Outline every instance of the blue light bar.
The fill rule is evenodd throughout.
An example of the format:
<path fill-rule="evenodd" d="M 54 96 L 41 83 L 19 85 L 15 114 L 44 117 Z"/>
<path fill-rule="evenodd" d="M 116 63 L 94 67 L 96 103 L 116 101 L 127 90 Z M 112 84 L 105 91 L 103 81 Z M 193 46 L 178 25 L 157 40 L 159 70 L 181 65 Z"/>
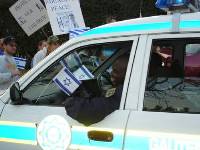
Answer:
<path fill-rule="evenodd" d="M 156 5 L 157 8 L 164 9 L 173 7 L 186 6 L 190 3 L 191 0 L 157 0 Z"/>

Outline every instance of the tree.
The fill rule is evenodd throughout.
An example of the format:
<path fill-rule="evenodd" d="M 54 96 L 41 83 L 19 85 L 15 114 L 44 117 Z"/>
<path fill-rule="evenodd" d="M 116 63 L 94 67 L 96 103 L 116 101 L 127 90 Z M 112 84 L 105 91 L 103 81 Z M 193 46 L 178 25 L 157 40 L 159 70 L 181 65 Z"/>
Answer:
<path fill-rule="evenodd" d="M 155 1 L 153 0 L 80 0 L 80 2 L 82 10 L 86 25 L 89 27 L 93 28 L 100 25 L 105 24 L 106 17 L 111 15 L 112 16 L 116 16 L 117 20 L 121 20 L 137 18 L 140 17 L 140 9 L 143 17 L 149 16 L 156 15 L 164 13 L 155 8 Z M 39 41 L 46 38 L 45 33 L 48 37 L 52 34 L 52 30 L 51 29 L 50 24 L 47 24 L 41 31 L 41 29 L 29 37 L 28 37 L 18 24 L 10 13 L 8 9 L 12 4 L 10 2 L 10 6 L 7 6 L 0 9 L 1 18 L 0 23 L 0 37 L 4 37 L 10 35 L 12 35 L 16 37 L 19 46 L 18 48 L 19 52 L 18 50 L 19 55 L 23 55 L 24 57 L 28 53 L 33 56 L 36 51 L 36 46 L 38 42 Z M 64 36 L 60 36 L 63 40 L 64 41 L 68 40 L 67 35 L 62 35 Z"/>

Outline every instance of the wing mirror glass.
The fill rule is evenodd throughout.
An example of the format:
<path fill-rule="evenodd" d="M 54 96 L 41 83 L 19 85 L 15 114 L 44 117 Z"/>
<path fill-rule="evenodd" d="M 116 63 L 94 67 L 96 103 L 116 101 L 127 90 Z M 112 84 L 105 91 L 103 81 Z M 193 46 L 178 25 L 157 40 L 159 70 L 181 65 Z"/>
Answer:
<path fill-rule="evenodd" d="M 17 82 L 13 84 L 10 89 L 10 97 L 13 105 L 18 105 L 22 104 L 22 93 L 20 89 L 20 86 L 18 82 Z"/>

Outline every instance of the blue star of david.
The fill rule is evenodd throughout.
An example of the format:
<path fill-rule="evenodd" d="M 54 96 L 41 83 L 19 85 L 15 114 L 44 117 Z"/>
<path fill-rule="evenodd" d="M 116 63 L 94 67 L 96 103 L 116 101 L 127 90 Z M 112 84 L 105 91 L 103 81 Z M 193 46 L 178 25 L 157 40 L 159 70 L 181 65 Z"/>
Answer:
<path fill-rule="evenodd" d="M 70 86 L 70 84 L 72 84 L 71 80 L 67 78 L 64 80 L 63 79 L 64 85 Z"/>

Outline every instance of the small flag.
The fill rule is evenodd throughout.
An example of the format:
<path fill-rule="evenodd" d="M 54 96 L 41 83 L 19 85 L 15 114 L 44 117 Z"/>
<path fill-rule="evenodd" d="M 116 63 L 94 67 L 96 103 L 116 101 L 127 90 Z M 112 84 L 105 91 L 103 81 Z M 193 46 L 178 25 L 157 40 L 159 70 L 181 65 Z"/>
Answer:
<path fill-rule="evenodd" d="M 68 68 L 72 68 L 77 66 L 81 66 L 82 64 L 82 62 L 78 54 L 78 52 L 77 54 L 76 52 L 72 54 L 65 58 L 66 59 L 61 60 L 61 62 L 60 62 L 62 66 Z"/>
<path fill-rule="evenodd" d="M 18 69 L 25 69 L 26 63 L 27 60 L 23 58 L 18 57 L 14 57 L 16 64 Z"/>
<path fill-rule="evenodd" d="M 64 67 L 56 76 L 53 80 L 57 85 L 60 89 L 68 95 L 69 95 L 69 96 L 73 94 L 78 87 L 79 87 L 81 83 L 68 69 Z"/>
<path fill-rule="evenodd" d="M 81 81 L 84 80 L 88 80 L 94 78 L 94 77 L 90 71 L 83 65 L 81 67 L 74 72 L 74 74 L 76 77 L 77 78 Z"/>
<path fill-rule="evenodd" d="M 88 27 L 86 28 L 78 29 L 74 29 L 69 31 L 69 38 L 71 39 L 79 36 L 85 32 L 91 29 Z"/>

